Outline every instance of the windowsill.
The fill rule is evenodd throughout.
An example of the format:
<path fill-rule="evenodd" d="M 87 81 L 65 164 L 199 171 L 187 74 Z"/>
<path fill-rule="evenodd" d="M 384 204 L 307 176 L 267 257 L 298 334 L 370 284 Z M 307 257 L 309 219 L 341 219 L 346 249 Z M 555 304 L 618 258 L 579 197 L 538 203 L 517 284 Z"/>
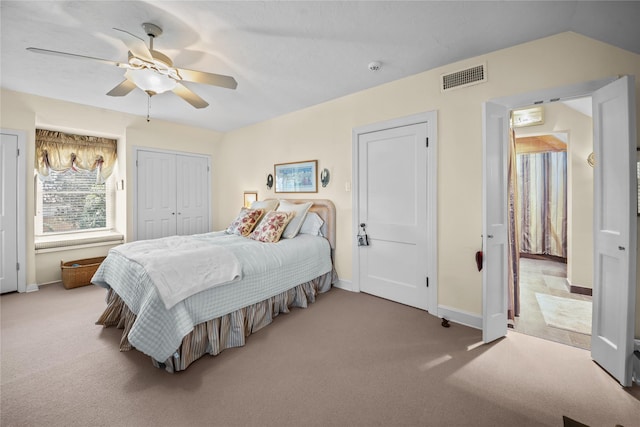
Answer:
<path fill-rule="evenodd" d="M 95 232 L 63 234 L 49 236 L 35 236 L 35 253 L 57 252 L 63 250 L 69 250 L 89 247 L 111 245 L 117 245 L 124 242 L 124 235 L 115 231 L 99 231 Z"/>

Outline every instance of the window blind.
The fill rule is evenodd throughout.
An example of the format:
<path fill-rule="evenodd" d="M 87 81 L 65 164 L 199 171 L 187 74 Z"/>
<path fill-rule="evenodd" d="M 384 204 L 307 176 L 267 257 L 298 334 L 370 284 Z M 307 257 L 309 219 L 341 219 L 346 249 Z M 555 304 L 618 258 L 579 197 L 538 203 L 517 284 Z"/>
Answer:
<path fill-rule="evenodd" d="M 112 229 L 111 221 L 113 217 L 112 188 L 112 180 L 108 179 L 106 183 L 96 183 L 96 172 L 70 169 L 64 172 L 56 172 L 52 170 L 46 180 L 40 182 L 42 234 L 103 230 Z"/>

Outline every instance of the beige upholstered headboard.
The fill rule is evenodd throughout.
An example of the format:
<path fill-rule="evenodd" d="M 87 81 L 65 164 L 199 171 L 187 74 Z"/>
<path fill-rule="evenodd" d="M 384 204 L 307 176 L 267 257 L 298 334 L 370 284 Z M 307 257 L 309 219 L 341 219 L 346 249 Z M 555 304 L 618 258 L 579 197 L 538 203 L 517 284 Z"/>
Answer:
<path fill-rule="evenodd" d="M 336 238 L 336 211 L 334 203 L 330 200 L 326 199 L 279 199 L 281 200 L 285 200 L 291 203 L 300 204 L 300 203 L 313 202 L 310 211 L 317 213 L 325 222 L 324 226 L 325 236 L 329 242 L 332 249 L 335 250 Z"/>

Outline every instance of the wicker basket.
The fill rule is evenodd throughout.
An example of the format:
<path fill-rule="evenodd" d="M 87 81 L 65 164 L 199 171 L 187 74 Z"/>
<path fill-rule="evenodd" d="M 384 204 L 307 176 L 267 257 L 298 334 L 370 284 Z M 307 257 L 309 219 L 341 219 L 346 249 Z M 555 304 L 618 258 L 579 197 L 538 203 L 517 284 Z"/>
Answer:
<path fill-rule="evenodd" d="M 65 262 L 67 263 L 61 261 L 61 272 L 63 285 L 66 289 L 70 289 L 91 284 L 91 280 L 94 274 L 102 262 L 107 257 L 94 257 L 96 258 L 91 258 Z"/>

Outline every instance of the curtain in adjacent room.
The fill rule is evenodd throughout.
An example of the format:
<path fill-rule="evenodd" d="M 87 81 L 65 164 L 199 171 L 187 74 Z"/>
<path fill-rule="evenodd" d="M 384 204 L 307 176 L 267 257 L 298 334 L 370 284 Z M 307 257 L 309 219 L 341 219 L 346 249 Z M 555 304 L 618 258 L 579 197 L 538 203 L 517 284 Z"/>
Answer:
<path fill-rule="evenodd" d="M 519 214 L 518 205 L 519 191 L 517 167 L 516 142 L 515 132 L 511 129 L 510 138 L 508 164 L 508 219 L 508 249 L 509 253 L 508 262 L 508 319 L 513 321 L 520 311 L 519 302 L 519 270 L 520 248 Z"/>
<path fill-rule="evenodd" d="M 567 254 L 566 242 L 567 238 L 567 156 L 566 152 L 550 152 L 517 154 L 518 188 L 518 209 L 520 213 L 520 252 L 528 254 L 549 255 L 566 258 Z"/>
<path fill-rule="evenodd" d="M 113 139 L 91 136 L 76 135 L 50 130 L 36 129 L 36 152 L 35 167 L 41 177 L 49 176 L 49 171 L 63 172 L 72 169 L 78 169 L 90 171 L 96 171 L 97 182 L 102 183 L 111 175 L 116 161 L 116 149 L 117 141 Z"/>

